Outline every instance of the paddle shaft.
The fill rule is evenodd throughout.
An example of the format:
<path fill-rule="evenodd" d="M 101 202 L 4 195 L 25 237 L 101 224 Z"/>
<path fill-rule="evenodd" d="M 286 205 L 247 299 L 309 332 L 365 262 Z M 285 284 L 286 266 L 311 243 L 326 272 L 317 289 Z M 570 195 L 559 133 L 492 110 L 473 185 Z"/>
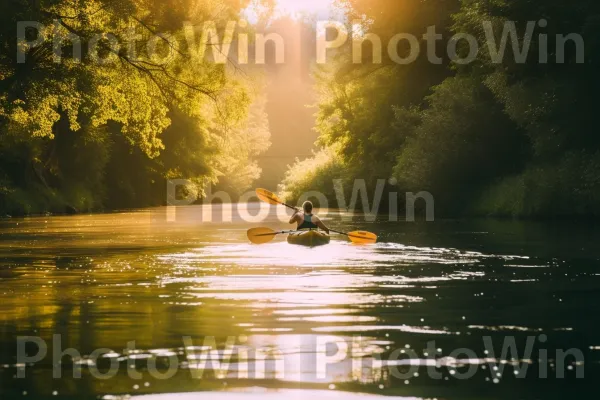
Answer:
<path fill-rule="evenodd" d="M 299 211 L 299 209 L 295 207 L 294 207 L 282 202 L 280 202 L 280 204 L 289 208 L 295 211 Z"/>
<path fill-rule="evenodd" d="M 267 236 L 274 236 L 279 234 L 283 234 L 297 232 L 293 230 L 289 230 L 287 231 L 281 231 L 270 233 L 254 235 L 258 237 Z"/>

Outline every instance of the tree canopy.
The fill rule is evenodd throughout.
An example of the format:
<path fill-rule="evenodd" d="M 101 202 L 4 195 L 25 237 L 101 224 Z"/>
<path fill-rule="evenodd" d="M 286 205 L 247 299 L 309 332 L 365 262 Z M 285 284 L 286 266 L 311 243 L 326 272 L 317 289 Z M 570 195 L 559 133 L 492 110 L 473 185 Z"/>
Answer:
<path fill-rule="evenodd" d="M 208 20 L 221 34 L 229 21 L 239 19 L 240 11 L 249 2 L 240 0 L 175 0 L 167 2 L 120 0 L 48 0 L 34 1 L 20 0 L 2 3 L 0 17 L 0 168 L 0 209 L 7 213 L 21 213 L 64 210 L 81 211 L 109 207 L 141 206 L 165 203 L 165 179 L 174 177 L 215 183 L 221 175 L 218 154 L 231 154 L 230 148 L 246 138 L 227 134 L 248 125 L 248 109 L 255 99 L 249 86 L 259 81 L 237 70 L 234 62 L 217 63 L 207 60 L 211 52 L 198 56 L 204 42 L 210 51 L 213 44 L 203 33 L 203 24 Z M 235 174 L 256 175 L 256 166 L 247 160 L 267 148 L 269 134 L 264 115 L 250 116 L 262 129 L 253 131 L 260 146 L 248 150 L 241 158 L 248 171 L 235 170 Z"/>
<path fill-rule="evenodd" d="M 567 6 L 563 2 L 542 0 L 464 0 L 460 1 L 434 0 L 419 1 L 405 0 L 343 0 L 353 20 L 363 21 L 360 32 L 386 38 L 401 32 L 413 34 L 424 47 L 427 28 L 434 25 L 443 38 L 436 47 L 442 63 L 431 63 L 424 49 L 414 63 L 402 65 L 384 60 L 381 64 L 352 62 L 352 45 L 337 51 L 335 61 L 320 71 L 319 89 L 321 93 L 318 127 L 321 145 L 336 153 L 329 158 L 337 165 L 350 165 L 351 173 L 339 172 L 336 177 L 345 179 L 347 191 L 351 189 L 354 179 L 365 179 L 373 188 L 377 179 L 392 179 L 388 191 L 430 191 L 435 197 L 439 213 L 536 217 L 563 215 L 599 215 L 600 177 L 597 168 L 600 161 L 600 143 L 595 132 L 595 98 L 600 81 L 594 56 L 598 43 L 600 7 L 595 1 L 583 1 Z M 472 63 L 462 63 L 470 52 L 465 39 L 450 44 L 453 35 L 470 36 L 477 40 L 480 49 Z M 285 180 L 283 189 L 290 194 L 311 184 L 297 173 Z M 510 34 L 512 26 L 520 46 L 531 38 L 530 48 L 523 59 L 518 56 L 519 48 L 513 49 Z M 507 35 L 506 53 L 499 63 L 489 45 L 501 45 L 503 32 Z M 321 180 L 317 169 L 306 173 L 327 193 L 333 183 Z M 449 44 L 457 47 L 456 58 L 447 51 Z"/>

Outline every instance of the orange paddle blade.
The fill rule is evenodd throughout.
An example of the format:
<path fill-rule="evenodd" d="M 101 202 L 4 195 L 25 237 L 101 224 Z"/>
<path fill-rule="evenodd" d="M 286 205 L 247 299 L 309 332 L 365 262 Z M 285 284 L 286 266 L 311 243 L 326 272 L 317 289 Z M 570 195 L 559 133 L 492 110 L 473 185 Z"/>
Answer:
<path fill-rule="evenodd" d="M 256 189 L 256 193 L 259 199 L 270 204 L 275 205 L 279 205 L 283 203 L 276 194 L 268 190 L 259 188 L 260 189 Z"/>
<path fill-rule="evenodd" d="M 362 244 L 373 244 L 377 242 L 377 237 L 378 236 L 373 233 L 365 231 L 354 231 L 347 234 L 347 235 L 353 243 Z"/>
<path fill-rule="evenodd" d="M 269 228 L 254 228 L 247 231 L 248 238 L 252 243 L 257 244 L 264 244 L 269 242 L 273 240 L 275 236 L 279 233 Z"/>

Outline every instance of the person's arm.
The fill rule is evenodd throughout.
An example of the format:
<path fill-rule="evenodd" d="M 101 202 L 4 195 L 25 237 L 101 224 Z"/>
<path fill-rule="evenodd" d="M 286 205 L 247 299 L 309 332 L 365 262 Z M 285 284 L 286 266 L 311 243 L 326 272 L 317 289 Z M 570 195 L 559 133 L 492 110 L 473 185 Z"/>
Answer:
<path fill-rule="evenodd" d="M 319 219 L 321 218 L 317 218 L 315 222 L 315 223 L 320 229 L 324 231 L 325 231 L 328 235 L 330 231 L 329 228 Z"/>
<path fill-rule="evenodd" d="M 292 216 L 289 222 L 291 224 L 295 223 L 299 221 L 299 210 L 296 210 Z"/>

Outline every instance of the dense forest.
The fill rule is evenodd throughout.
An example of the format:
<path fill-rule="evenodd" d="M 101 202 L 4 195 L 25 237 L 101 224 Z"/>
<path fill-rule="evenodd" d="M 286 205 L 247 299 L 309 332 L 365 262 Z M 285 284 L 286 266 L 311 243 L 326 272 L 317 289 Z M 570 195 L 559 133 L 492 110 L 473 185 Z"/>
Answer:
<path fill-rule="evenodd" d="M 371 195 L 378 180 L 386 180 L 385 191 L 399 193 L 427 191 L 434 195 L 437 215 L 473 215 L 530 217 L 583 216 L 600 215 L 600 139 L 596 138 L 594 100 L 600 85 L 596 55 L 600 50 L 600 4 L 592 0 L 580 0 L 567 7 L 557 0 L 337 0 L 364 43 L 359 61 L 352 41 L 330 53 L 327 64 L 313 66 L 316 81 L 318 149 L 313 158 L 298 160 L 288 171 L 280 189 L 288 199 L 298 199 L 303 192 L 318 190 L 326 194 L 335 206 L 334 180 L 341 179 L 349 196 L 356 179 L 365 179 Z M 234 61 L 206 62 L 193 43 L 207 38 L 181 27 L 183 21 L 196 27 L 213 20 L 221 33 L 229 21 L 237 21 L 252 0 L 172 0 L 164 3 L 150 0 L 17 0 L 0 4 L 0 215 L 15 215 L 48 212 L 83 212 L 165 204 L 167 179 L 189 179 L 200 198 L 207 184 L 229 192 L 234 200 L 262 174 L 255 159 L 271 146 L 263 72 L 260 68 L 240 70 Z M 385 47 L 398 32 L 414 35 L 425 49 L 425 35 L 432 26 L 441 38 L 434 43 L 435 63 L 428 48 L 411 63 L 400 63 L 384 51 L 381 62 L 374 57 L 372 39 L 376 35 Z M 492 28 L 496 43 L 506 42 L 506 54 L 500 63 L 488 49 L 488 27 Z M 507 22 L 513 23 L 519 44 L 531 39 L 524 58 L 505 32 Z M 471 62 L 461 62 L 472 55 L 465 36 L 472 35 L 481 46 Z M 19 37 L 19 21 L 36 21 L 42 29 L 25 29 L 25 38 Z M 268 15 L 273 0 L 255 0 Z M 584 43 L 563 38 L 580 34 Z M 72 37 L 77 37 L 82 49 L 79 56 Z M 42 41 L 37 46 L 23 46 L 22 42 Z M 124 44 L 116 51 L 111 40 Z M 396 51 L 405 53 L 404 40 Z M 99 39 L 97 32 L 111 33 Z M 450 39 L 458 33 L 464 40 Z M 158 50 L 150 55 L 149 45 Z"/>
<path fill-rule="evenodd" d="M 594 57 L 599 53 L 600 3 L 592 0 L 579 0 L 567 6 L 559 0 L 369 0 L 343 0 L 351 21 L 361 21 L 360 32 L 377 34 L 384 44 L 398 32 L 410 33 L 421 39 L 432 25 L 443 38 L 437 44 L 439 63 L 432 63 L 424 50 L 412 64 L 400 65 L 384 57 L 381 63 L 374 63 L 370 45 L 365 43 L 361 63 L 354 62 L 351 42 L 336 52 L 328 64 L 318 69 L 320 100 L 318 114 L 319 143 L 322 148 L 313 159 L 299 161 L 291 167 L 281 189 L 288 198 L 297 198 L 303 191 L 321 189 L 335 203 L 333 179 L 343 179 L 345 191 L 350 192 L 355 179 L 365 179 L 372 195 L 377 179 L 386 179 L 389 192 L 411 192 L 428 191 L 435 195 L 436 214 L 535 217 L 600 216 L 600 140 L 595 130 L 595 99 L 600 85 L 598 64 Z M 487 50 L 486 23 L 490 25 L 499 44 L 505 22 L 514 22 L 521 44 L 529 34 L 532 43 L 525 60 L 508 44 L 505 58 L 499 63 Z M 457 57 L 449 57 L 446 49 L 452 36 L 460 33 L 474 36 L 482 47 L 473 62 L 463 63 L 469 52 L 464 40 L 454 43 Z M 573 40 L 565 44 L 563 55 L 557 35 L 580 34 L 585 43 L 585 59 L 580 44 Z M 527 33 L 528 23 L 536 25 L 532 35 Z M 547 56 L 538 56 L 545 47 L 549 49 Z"/>
<path fill-rule="evenodd" d="M 260 74 L 250 71 L 239 71 L 233 63 L 204 62 L 194 45 L 205 39 L 200 33 L 181 30 L 184 20 L 190 26 L 201 26 L 206 21 L 213 21 L 220 32 L 230 20 L 237 21 L 248 0 L 181 0 L 162 2 L 147 0 L 36 0 L 2 1 L 0 19 L 0 213 L 12 215 L 48 212 L 81 212 L 165 204 L 167 178 L 184 178 L 194 182 L 188 189 L 201 192 L 207 184 L 218 184 L 236 194 L 247 189 L 261 173 L 253 157 L 269 148 L 269 134 Z M 18 27 L 23 20 L 40 24 L 24 31 L 25 37 L 19 37 Z M 23 46 L 39 39 L 37 45 Z"/>

